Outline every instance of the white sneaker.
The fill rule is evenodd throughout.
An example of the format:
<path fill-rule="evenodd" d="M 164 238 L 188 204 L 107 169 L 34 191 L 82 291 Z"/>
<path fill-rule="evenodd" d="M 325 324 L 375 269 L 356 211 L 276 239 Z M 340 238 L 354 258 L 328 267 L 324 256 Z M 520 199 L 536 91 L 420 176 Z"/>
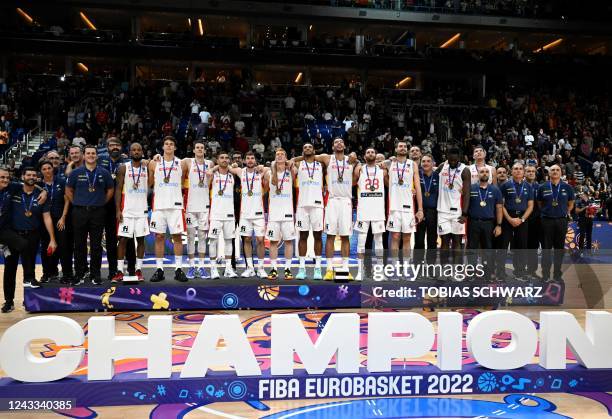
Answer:
<path fill-rule="evenodd" d="M 238 277 L 238 274 L 234 271 L 232 267 L 226 267 L 224 273 L 224 277 L 229 278 L 234 278 Z"/>
<path fill-rule="evenodd" d="M 213 265 L 211 267 L 210 275 L 211 279 L 219 279 L 220 275 L 217 267 Z"/>
<path fill-rule="evenodd" d="M 267 278 L 267 274 L 263 267 L 261 267 L 257 269 L 257 276 L 260 278 Z"/>
<path fill-rule="evenodd" d="M 247 267 L 247 268 L 241 275 L 241 277 L 246 278 L 254 277 L 255 275 L 255 270 L 251 267 Z"/>

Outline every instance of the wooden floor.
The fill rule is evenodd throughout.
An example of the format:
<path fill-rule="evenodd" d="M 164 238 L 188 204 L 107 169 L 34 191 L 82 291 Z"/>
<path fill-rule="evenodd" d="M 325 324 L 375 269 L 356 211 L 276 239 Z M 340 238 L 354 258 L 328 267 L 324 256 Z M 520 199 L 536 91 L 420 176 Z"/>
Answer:
<path fill-rule="evenodd" d="M 328 418 L 339 419 L 338 415 L 315 406 L 334 401 L 330 400 L 280 401 L 264 402 L 259 406 L 253 406 L 246 403 L 216 403 L 198 407 L 188 404 L 176 405 L 176 414 L 188 418 L 257 418 L 298 408 L 311 407 L 317 418 L 322 419 Z M 571 267 L 566 273 L 567 283 L 566 301 L 571 308 L 589 306 L 599 309 L 612 309 L 612 296 L 610 290 L 612 271 L 605 265 L 597 269 L 597 275 L 593 276 L 592 269 L 585 272 L 584 266 L 578 265 L 577 268 Z M 153 405 L 140 406 L 103 407 L 81 408 L 62 414 L 54 412 L 36 413 L 36 418 L 79 417 L 125 418 L 170 417 L 166 414 L 159 416 L 160 407 Z M 537 396 L 556 405 L 555 414 L 575 418 L 604 418 L 609 417 L 603 405 L 586 397 L 569 394 L 538 394 Z M 149 313 L 75 313 L 66 315 L 85 325 L 89 317 L 96 315 L 115 315 L 117 320 L 117 332 L 121 334 L 134 334 L 143 332 Z M 451 399 L 462 399 L 467 405 L 481 401 L 502 403 L 505 395 L 474 395 L 472 396 L 447 396 L 443 399 L 435 397 L 423 396 L 427 401 L 427 406 L 431 406 L 432 412 L 412 411 L 404 406 L 401 417 L 421 417 L 434 416 L 440 404 Z M 189 312 L 190 316 L 185 317 L 183 313 L 173 312 L 174 320 L 173 326 L 175 330 L 185 332 L 185 336 L 174 341 L 174 349 L 189 349 L 181 345 L 181 339 L 192 336 L 198 325 L 204 312 Z M 264 328 L 268 321 L 269 312 L 239 311 L 240 316 L 249 336 L 265 337 Z M 19 270 L 18 287 L 16 301 L 17 308 L 13 313 L 0 315 L 0 333 L 19 320 L 32 316 L 24 311 L 21 305 L 22 298 L 21 271 Z M 45 344 L 50 342 L 39 341 L 33 342 L 32 349 L 37 356 L 44 352 L 48 355 L 51 350 Z M 540 307 L 528 307 L 515 310 L 536 319 L 540 311 Z M 330 311 L 308 311 L 307 320 L 316 324 L 317 320 Z M 378 411 L 370 416 L 379 418 L 390 417 L 398 417 L 391 412 Z M 580 321 L 584 322 L 584 309 L 569 309 Z M 423 357 L 424 361 L 433 361 L 435 356 L 433 351 L 428 357 Z M 421 312 L 435 321 L 436 313 Z M 27 414 L 14 414 L 15 417 L 35 417 Z M 595 292 L 601 292 L 600 299 L 591 294 Z M 588 281 L 580 281 L 580 277 L 589 277 Z M 7 413 L 1 412 L 0 417 L 8 417 Z M 491 412 L 489 417 L 496 417 L 497 413 Z M 342 399 L 350 406 L 350 400 Z M 457 412 L 455 416 L 461 416 L 461 412 Z M 4 375 L 0 370 L 0 376 Z"/>

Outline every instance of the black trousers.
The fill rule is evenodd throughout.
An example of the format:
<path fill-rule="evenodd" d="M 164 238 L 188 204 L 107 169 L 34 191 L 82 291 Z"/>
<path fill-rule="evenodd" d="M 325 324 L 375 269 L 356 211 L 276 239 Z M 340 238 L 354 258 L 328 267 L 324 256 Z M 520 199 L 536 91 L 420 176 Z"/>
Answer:
<path fill-rule="evenodd" d="M 579 230 L 579 249 L 585 249 L 585 248 L 590 250 L 592 247 L 592 239 L 593 223 L 593 219 L 585 217 L 585 218 L 579 220 L 578 224 Z M 586 247 L 584 246 L 586 241 Z"/>
<path fill-rule="evenodd" d="M 542 273 L 544 278 L 550 277 L 551 266 L 553 266 L 553 278 L 557 279 L 561 278 L 561 270 L 564 254 L 565 239 L 567 232 L 568 221 L 566 217 L 561 218 L 542 218 L 542 228 L 543 240 L 542 247 L 543 251 L 542 262 Z"/>
<path fill-rule="evenodd" d="M 525 249 L 527 249 L 528 243 L 528 224 L 525 222 L 516 227 L 512 227 L 510 223 L 504 219 L 502 226 L 502 245 L 504 252 L 510 247 L 513 251 L 512 256 L 514 271 L 514 275 L 523 275 L 526 271 L 526 266 Z"/>
<path fill-rule="evenodd" d="M 27 240 L 16 232 L 7 226 L 0 228 L 0 244 L 8 247 L 11 252 L 23 252 L 27 245 Z"/>
<path fill-rule="evenodd" d="M 433 208 L 424 208 L 424 218 L 422 222 L 418 224 L 416 229 L 414 247 L 416 260 L 423 260 L 423 254 L 425 251 L 425 260 L 430 264 L 435 263 L 436 259 L 438 234 L 437 236 L 437 226 L 438 220 L 437 213 L 437 209 Z M 427 250 L 423 251 L 425 248 L 425 236 L 427 236 Z"/>
<path fill-rule="evenodd" d="M 41 258 L 44 276 L 51 277 L 58 275 L 58 263 L 61 263 L 63 277 L 73 277 L 73 269 L 72 254 L 73 250 L 72 235 L 72 226 L 67 224 L 63 230 L 59 231 L 57 227 L 58 218 L 52 216 L 52 220 L 53 224 L 56 241 L 58 246 L 55 252 L 51 255 L 47 255 L 47 249 L 50 241 L 50 237 L 46 229 L 41 229 Z"/>
<path fill-rule="evenodd" d="M 32 282 L 36 280 L 35 275 L 36 254 L 37 256 L 40 240 L 40 233 L 36 230 L 32 231 L 17 231 L 14 233 L 24 239 L 26 244 L 24 248 L 11 250 L 11 255 L 6 257 L 3 281 L 4 293 L 5 302 L 13 302 L 15 293 L 16 281 L 16 275 L 20 257 L 23 270 L 23 282 Z"/>
<path fill-rule="evenodd" d="M 478 257 L 479 249 L 483 250 L 483 256 L 482 261 L 486 264 L 487 270 L 490 272 L 492 268 L 494 260 L 493 247 L 493 234 L 495 226 L 494 220 L 476 219 L 471 218 L 468 222 L 467 250 L 468 260 L 470 264 L 475 265 Z"/>
<path fill-rule="evenodd" d="M 92 277 L 100 277 L 102 254 L 102 238 L 105 222 L 105 207 L 77 207 L 75 206 L 73 210 L 74 251 L 75 267 L 75 274 L 77 278 L 82 278 L 87 268 L 87 240 L 89 237 L 90 249 L 90 263 L 89 270 Z"/>
<path fill-rule="evenodd" d="M 104 231 L 106 246 L 106 252 L 109 268 L 109 272 L 113 273 L 117 271 L 117 243 L 118 241 L 117 232 L 118 222 L 117 224 L 115 202 L 113 198 L 105 207 L 105 213 Z M 126 249 L 127 269 L 130 274 L 135 273 L 135 268 L 136 256 L 134 238 L 129 238 L 126 243 Z"/>
<path fill-rule="evenodd" d="M 527 253 L 527 273 L 533 275 L 537 271 L 538 265 L 538 250 L 542 244 L 543 238 L 541 219 L 539 215 L 532 214 L 527 221 L 528 227 L 528 236 L 527 247 L 529 250 Z"/>
<path fill-rule="evenodd" d="M 497 237 L 493 237 L 492 242 L 492 246 L 494 250 L 495 257 L 494 261 L 495 265 L 495 274 L 499 277 L 503 277 L 506 275 L 505 266 L 507 254 L 507 250 L 503 250 L 503 234 Z"/>

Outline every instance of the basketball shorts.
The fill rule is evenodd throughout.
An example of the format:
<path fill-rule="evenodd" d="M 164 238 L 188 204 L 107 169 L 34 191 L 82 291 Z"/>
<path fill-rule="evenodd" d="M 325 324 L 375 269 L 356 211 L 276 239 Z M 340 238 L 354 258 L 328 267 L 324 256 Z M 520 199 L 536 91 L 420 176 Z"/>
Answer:
<path fill-rule="evenodd" d="M 459 215 L 453 214 L 442 213 L 438 213 L 438 222 L 437 231 L 439 236 L 448 234 L 459 235 L 464 235 L 466 231 L 466 224 L 458 223 Z"/>
<path fill-rule="evenodd" d="M 329 199 L 325 211 L 325 230 L 328 235 L 350 236 L 352 233 L 352 215 L 353 211 L 352 207 L 352 203 L 350 199 Z"/>
<path fill-rule="evenodd" d="M 185 222 L 187 230 L 193 230 L 197 229 L 201 231 L 207 231 L 209 227 L 209 214 L 206 210 L 206 212 L 187 212 L 185 218 Z"/>
<path fill-rule="evenodd" d="M 134 238 L 147 236 L 150 232 L 149 227 L 149 221 L 147 216 L 139 217 L 134 217 L 124 216 L 121 223 L 119 224 L 118 229 L 117 235 L 120 237 Z"/>
<path fill-rule="evenodd" d="M 210 220 L 210 223 L 208 233 L 208 237 L 211 239 L 218 239 L 222 235 L 224 240 L 233 239 L 235 236 L 235 220 Z"/>
<path fill-rule="evenodd" d="M 416 220 L 413 211 L 391 211 L 388 218 L 387 223 L 387 231 L 397 233 L 414 233 L 416 230 Z"/>
<path fill-rule="evenodd" d="M 281 239 L 286 241 L 290 240 L 294 240 L 296 236 L 295 224 L 291 221 L 269 221 L 267 227 L 266 237 L 271 241 L 280 241 Z"/>
<path fill-rule="evenodd" d="M 168 230 L 171 235 L 183 234 L 185 231 L 184 214 L 182 209 L 161 209 L 152 211 L 150 226 L 150 231 L 154 233 L 165 234 Z"/>
<path fill-rule="evenodd" d="M 265 233 L 265 218 L 257 218 L 255 219 L 240 219 L 238 229 L 240 236 L 245 236 L 250 237 L 254 233 L 256 237 L 263 237 Z"/>
<path fill-rule="evenodd" d="M 298 231 L 310 231 L 312 228 L 312 231 L 323 231 L 323 226 L 324 212 L 322 207 L 298 207 L 296 211 L 296 219 L 295 226 Z"/>
<path fill-rule="evenodd" d="M 377 234 L 385 232 L 385 220 L 367 221 L 363 221 L 357 220 L 354 225 L 354 230 L 360 233 L 367 233 L 371 225 L 372 230 L 372 234 Z"/>

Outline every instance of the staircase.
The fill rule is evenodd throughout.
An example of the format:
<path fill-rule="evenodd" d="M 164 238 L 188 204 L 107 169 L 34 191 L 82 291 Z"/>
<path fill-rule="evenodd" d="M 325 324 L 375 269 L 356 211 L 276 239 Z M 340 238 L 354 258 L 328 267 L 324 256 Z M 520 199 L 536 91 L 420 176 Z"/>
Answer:
<path fill-rule="evenodd" d="M 4 162 L 5 166 L 11 158 L 15 160 L 15 167 L 20 167 L 23 157 L 34 154 L 36 152 L 46 136 L 51 134 L 49 133 L 41 132 L 39 128 L 36 128 L 24 135 L 22 141 L 15 143 L 12 148 L 7 151 Z"/>

